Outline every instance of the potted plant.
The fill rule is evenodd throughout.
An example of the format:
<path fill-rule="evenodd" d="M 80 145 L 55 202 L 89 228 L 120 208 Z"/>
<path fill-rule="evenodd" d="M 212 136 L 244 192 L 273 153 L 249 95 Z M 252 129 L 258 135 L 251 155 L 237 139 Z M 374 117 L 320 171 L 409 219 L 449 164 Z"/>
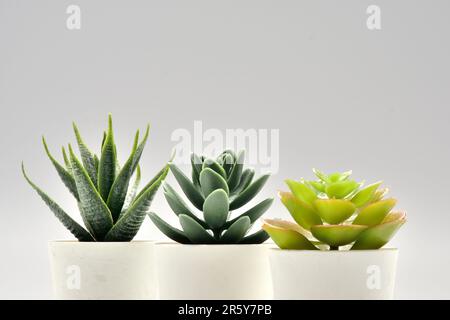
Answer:
<path fill-rule="evenodd" d="M 391 299 L 393 295 L 398 249 L 381 249 L 407 220 L 404 212 L 391 211 L 397 202 L 394 198 L 385 198 L 388 189 L 379 189 L 381 181 L 362 188 L 362 184 L 350 179 L 351 172 L 335 173 L 327 175 L 317 170 L 313 170 L 319 179 L 315 181 L 302 180 L 298 181 L 288 180 L 286 182 L 291 192 L 280 192 L 280 198 L 294 219 L 296 223 L 280 220 L 265 220 L 263 226 L 280 249 L 271 249 L 269 254 L 274 288 L 274 298 L 279 299 Z"/>
<path fill-rule="evenodd" d="M 233 212 L 244 206 L 256 196 L 271 175 L 265 174 L 254 180 L 255 170 L 248 168 L 244 170 L 244 150 L 237 155 L 231 151 L 225 151 L 215 159 L 200 157 L 194 154 L 191 156 L 192 172 L 191 180 L 174 164 L 170 163 L 170 169 L 192 206 L 188 205 L 167 182 L 163 186 L 165 198 L 173 211 L 178 217 L 182 230 L 173 227 L 153 213 L 148 214 L 154 223 L 166 236 L 179 243 L 156 243 L 157 271 L 159 286 L 160 299 L 269 299 L 272 295 L 269 266 L 266 255 L 266 246 L 260 244 L 269 238 L 264 229 L 252 234 L 248 234 L 252 226 L 267 210 L 274 200 L 269 198 L 239 214 Z"/>
<path fill-rule="evenodd" d="M 51 153 L 44 138 L 43 143 L 46 152 L 58 174 L 77 202 L 85 228 L 73 219 L 28 177 L 22 163 L 22 170 L 25 178 L 63 225 L 76 237 L 79 241 L 50 241 L 49 249 L 54 292 L 57 299 L 140 299 L 155 298 L 157 291 L 154 275 L 153 242 L 131 242 L 138 231 L 147 213 L 154 196 L 169 170 L 167 165 L 137 194 L 137 190 L 141 179 L 139 162 L 148 137 L 149 129 L 148 125 L 143 139 L 139 143 L 139 130 L 135 136 L 131 154 L 121 167 L 118 163 L 111 116 L 109 118 L 108 130 L 104 133 L 100 158 L 92 153 L 85 144 L 76 125 L 73 125 L 81 157 L 80 161 L 69 143 L 68 154 L 63 146 L 62 150 L 64 165 L 60 164 Z M 130 182 L 134 175 L 134 182 Z"/>

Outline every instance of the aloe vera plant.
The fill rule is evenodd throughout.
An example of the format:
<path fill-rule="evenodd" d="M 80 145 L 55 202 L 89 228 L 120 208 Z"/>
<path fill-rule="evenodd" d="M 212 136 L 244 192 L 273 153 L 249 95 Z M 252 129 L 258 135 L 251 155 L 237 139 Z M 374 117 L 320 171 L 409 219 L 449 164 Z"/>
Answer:
<path fill-rule="evenodd" d="M 45 151 L 61 179 L 77 202 L 85 228 L 72 219 L 65 211 L 28 177 L 22 163 L 22 171 L 25 178 L 63 225 L 80 241 L 131 241 L 138 231 L 149 209 L 155 194 L 168 173 L 169 168 L 166 164 L 156 175 L 139 193 L 137 192 L 141 178 L 139 162 L 149 134 L 149 125 L 143 138 L 139 143 L 139 129 L 136 133 L 131 153 L 126 162 L 120 167 L 117 158 L 117 151 L 115 143 L 111 115 L 109 115 L 108 124 L 108 130 L 104 133 L 103 138 L 100 157 L 91 152 L 84 142 L 75 122 L 73 126 L 81 158 L 78 158 L 70 144 L 68 146 L 68 153 L 62 146 L 63 165 L 52 155 L 44 137 L 42 140 Z M 130 180 L 134 177 L 134 181 Z"/>
<path fill-rule="evenodd" d="M 264 220 L 263 229 L 267 231 L 275 243 L 282 249 L 289 249 L 312 250 L 327 248 L 331 250 L 339 250 L 339 247 L 348 246 L 353 250 L 372 249 L 379 249 L 389 242 L 396 232 L 406 222 L 406 213 L 392 210 L 397 202 L 392 198 L 385 198 L 387 188 L 379 189 L 382 182 L 374 183 L 363 187 L 362 184 L 350 179 L 351 171 L 340 173 L 334 173 L 327 175 L 317 170 L 313 170 L 319 180 L 313 181 L 307 181 L 303 179 L 301 181 L 285 180 L 291 192 L 280 192 L 279 196 L 296 223 L 275 219 Z"/>
<path fill-rule="evenodd" d="M 244 169 L 244 162 L 245 154 L 242 150 L 237 156 L 233 151 L 226 150 L 215 159 L 206 158 L 195 154 L 191 155 L 192 175 L 191 180 L 174 164 L 170 164 L 170 169 L 185 195 L 196 209 L 201 212 L 202 219 L 190 208 L 182 198 L 169 184 L 165 183 L 163 187 L 166 200 L 173 211 L 178 217 L 182 230 L 173 227 L 153 213 L 148 214 L 155 225 L 166 235 L 174 241 L 185 244 L 254 244 L 261 243 L 270 238 L 264 230 L 260 230 L 250 235 L 248 233 L 254 222 L 260 218 L 268 209 L 273 202 L 273 198 L 266 199 L 242 213 L 231 218 L 232 211 L 239 209 L 253 199 L 262 188 L 271 174 L 265 174 L 254 180 L 255 171 L 250 168 Z"/>

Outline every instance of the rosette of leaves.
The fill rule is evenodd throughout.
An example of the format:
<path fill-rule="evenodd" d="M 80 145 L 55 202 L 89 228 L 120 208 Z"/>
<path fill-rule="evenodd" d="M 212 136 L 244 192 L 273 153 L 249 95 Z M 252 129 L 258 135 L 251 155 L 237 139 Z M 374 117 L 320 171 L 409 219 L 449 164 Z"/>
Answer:
<path fill-rule="evenodd" d="M 141 191 L 137 193 L 141 178 L 139 162 L 149 134 L 149 127 L 148 125 L 142 141 L 139 141 L 139 129 L 136 133 L 130 155 L 124 164 L 120 166 L 117 159 L 117 151 L 114 139 L 111 114 L 109 115 L 108 128 L 103 137 L 100 157 L 91 152 L 84 142 L 76 125 L 73 126 L 81 158 L 78 158 L 70 144 L 68 146 L 68 153 L 62 146 L 63 165 L 51 154 L 46 142 L 45 138 L 41 139 L 47 155 L 63 182 L 77 202 L 80 214 L 85 227 L 81 226 L 74 220 L 54 201 L 28 177 L 22 163 L 22 171 L 25 178 L 63 225 L 80 241 L 131 241 L 138 231 L 149 209 L 155 194 L 169 171 L 168 165 L 164 166 L 151 181 L 146 184 Z"/>
<path fill-rule="evenodd" d="M 173 211 L 178 217 L 182 230 L 175 228 L 167 223 L 154 213 L 149 214 L 155 225 L 166 235 L 174 241 L 185 244 L 255 244 L 265 242 L 269 237 L 265 231 L 261 230 L 249 235 L 248 233 L 252 226 L 268 209 L 273 202 L 273 198 L 266 199 L 238 215 L 233 212 L 239 209 L 251 201 L 263 187 L 271 174 L 265 174 L 254 180 L 255 171 L 249 168 L 244 168 L 244 150 L 237 155 L 231 151 L 225 151 L 216 159 L 202 157 L 192 154 L 191 158 L 192 172 L 191 180 L 174 164 L 170 164 L 170 169 L 182 190 L 192 205 L 188 205 L 178 193 L 166 182 L 163 187 L 165 198 Z"/>
<path fill-rule="evenodd" d="M 282 249 L 292 249 L 309 250 L 322 249 L 339 250 L 339 247 L 347 246 L 353 250 L 378 249 L 387 244 L 397 231 L 406 222 L 406 213 L 392 210 L 397 202 L 394 198 L 385 198 L 388 189 L 379 189 L 382 181 L 362 187 L 362 184 L 350 179 L 351 171 L 340 173 L 334 173 L 327 175 L 317 170 L 313 170 L 318 179 L 314 181 L 300 180 L 302 181 L 285 180 L 291 192 L 279 192 L 281 200 L 295 221 L 295 223 L 276 219 L 264 221 L 263 229 L 267 231 L 275 243 Z"/>

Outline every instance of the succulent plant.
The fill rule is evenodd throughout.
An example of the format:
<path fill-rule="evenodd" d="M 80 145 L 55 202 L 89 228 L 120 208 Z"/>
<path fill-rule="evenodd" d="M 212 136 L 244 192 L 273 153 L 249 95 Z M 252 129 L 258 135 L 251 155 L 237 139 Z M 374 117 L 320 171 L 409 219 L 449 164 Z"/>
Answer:
<path fill-rule="evenodd" d="M 191 157 L 192 173 L 192 179 L 188 178 L 175 164 L 170 164 L 170 169 L 184 193 L 194 207 L 202 213 L 203 219 L 194 212 L 169 184 L 165 183 L 163 187 L 166 200 L 173 211 L 178 217 L 183 231 L 171 226 L 154 213 L 148 214 L 153 222 L 163 233 L 176 242 L 187 244 L 252 244 L 261 243 L 270 238 L 264 230 L 260 230 L 253 234 L 247 235 L 254 222 L 264 214 L 273 202 L 272 198 L 267 199 L 231 219 L 231 212 L 240 208 L 245 205 L 255 197 L 269 178 L 270 174 L 265 174 L 254 180 L 255 170 L 248 168 L 244 170 L 244 162 L 245 154 L 242 150 L 237 156 L 233 151 L 226 150 L 215 159 L 200 157 L 193 153 Z"/>
<path fill-rule="evenodd" d="M 22 163 L 22 171 L 25 178 L 63 225 L 80 241 L 131 241 L 138 231 L 148 211 L 155 194 L 169 171 L 168 165 L 164 166 L 157 174 L 141 191 L 137 193 L 141 178 L 139 162 L 147 140 L 149 132 L 149 125 L 141 142 L 139 142 L 139 129 L 135 136 L 131 154 L 121 168 L 118 162 L 111 115 L 109 115 L 107 132 L 104 132 L 100 157 L 92 153 L 85 144 L 75 123 L 73 125 L 74 130 L 81 157 L 80 161 L 69 143 L 68 148 L 68 154 L 63 146 L 62 151 L 64 165 L 60 164 L 50 152 L 45 139 L 41 139 L 46 153 L 64 184 L 76 199 L 85 228 L 72 219 L 67 213 L 28 177 Z M 135 179 L 130 186 L 133 175 Z"/>
<path fill-rule="evenodd" d="M 392 211 L 397 201 L 392 198 L 384 198 L 388 190 L 379 188 L 382 182 L 378 182 L 362 187 L 363 184 L 350 179 L 351 171 L 340 173 L 334 173 L 327 175 L 317 170 L 313 170 L 319 180 L 313 181 L 307 181 L 303 179 L 299 181 L 285 180 L 291 192 L 280 192 L 279 195 L 282 202 L 288 210 L 296 223 L 275 219 L 264 220 L 263 229 L 267 231 L 275 243 L 282 249 L 290 249 L 311 250 L 328 248 L 332 250 L 338 250 L 342 246 L 349 246 L 352 250 L 377 249 L 383 247 L 406 221 L 406 213 Z"/>

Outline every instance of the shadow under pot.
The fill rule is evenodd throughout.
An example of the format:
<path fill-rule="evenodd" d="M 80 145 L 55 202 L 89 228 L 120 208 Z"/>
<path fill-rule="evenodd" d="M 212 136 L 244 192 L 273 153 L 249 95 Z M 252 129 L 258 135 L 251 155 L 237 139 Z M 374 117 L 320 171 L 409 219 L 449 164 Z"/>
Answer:
<path fill-rule="evenodd" d="M 272 290 L 269 265 L 267 255 L 268 245 L 193 245 L 158 243 L 155 246 L 156 254 L 157 276 L 159 284 L 159 298 L 165 300 L 247 300 L 272 299 Z"/>
<path fill-rule="evenodd" d="M 49 245 L 49 251 L 54 295 L 56 299 L 71 299 L 102 300 L 107 299 L 111 300 L 124 299 L 155 299 L 157 295 L 157 287 L 154 270 L 154 242 L 141 241 L 131 242 L 88 242 L 66 241 L 51 241 Z"/>
<path fill-rule="evenodd" d="M 398 249 L 339 251 L 319 251 L 285 250 L 272 248 L 269 253 L 275 299 L 292 300 L 305 300 L 316 299 L 327 300 L 334 299 L 338 300 L 349 299 L 363 300 L 368 299 L 393 299 Z"/>

